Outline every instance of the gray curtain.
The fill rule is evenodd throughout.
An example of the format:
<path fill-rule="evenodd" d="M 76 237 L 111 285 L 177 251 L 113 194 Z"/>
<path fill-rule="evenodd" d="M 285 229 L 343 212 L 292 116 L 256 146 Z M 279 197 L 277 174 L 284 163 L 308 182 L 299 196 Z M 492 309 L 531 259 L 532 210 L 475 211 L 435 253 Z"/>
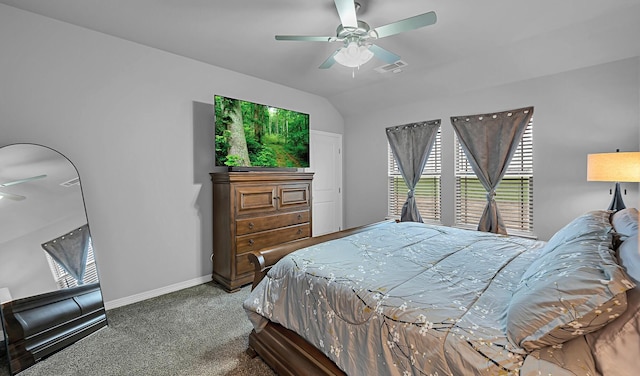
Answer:
<path fill-rule="evenodd" d="M 46 243 L 42 244 L 43 249 L 57 262 L 74 278 L 78 281 L 78 284 L 82 284 L 86 267 L 86 262 L 88 253 L 88 249 L 90 241 L 90 234 L 88 226 L 86 224 L 58 238 L 52 240 Z"/>
<path fill-rule="evenodd" d="M 512 157 L 533 114 L 533 107 L 528 107 L 515 110 L 486 114 L 451 117 L 451 122 L 467 158 L 473 170 L 483 186 L 487 191 L 487 203 L 479 223 L 478 230 L 488 232 L 503 234 L 507 233 L 495 201 L 495 191 L 506 171 Z"/>
<path fill-rule="evenodd" d="M 391 149 L 396 160 L 400 171 L 409 189 L 407 199 L 403 206 L 400 220 L 404 221 L 423 222 L 414 197 L 414 190 L 420 179 L 423 170 L 434 143 L 441 119 L 414 123 L 386 128 L 386 133 Z"/>

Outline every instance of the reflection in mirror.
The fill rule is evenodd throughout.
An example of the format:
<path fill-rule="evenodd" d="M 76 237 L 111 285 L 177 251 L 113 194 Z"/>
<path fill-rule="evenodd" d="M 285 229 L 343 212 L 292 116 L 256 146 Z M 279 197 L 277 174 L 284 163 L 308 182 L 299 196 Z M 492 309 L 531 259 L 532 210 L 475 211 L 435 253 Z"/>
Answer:
<path fill-rule="evenodd" d="M 0 364 L 8 365 L 12 375 L 87 335 L 105 326 L 107 322 L 78 173 L 73 164 L 61 154 L 47 147 L 31 144 L 16 144 L 0 148 L 0 302 L 4 339 L 0 353 Z"/>

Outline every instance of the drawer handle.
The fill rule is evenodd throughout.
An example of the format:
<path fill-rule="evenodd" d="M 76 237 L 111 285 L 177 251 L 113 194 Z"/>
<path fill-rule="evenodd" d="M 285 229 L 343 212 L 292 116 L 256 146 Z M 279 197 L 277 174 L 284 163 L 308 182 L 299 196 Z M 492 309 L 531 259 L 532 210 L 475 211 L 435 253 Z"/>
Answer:
<path fill-rule="evenodd" d="M 299 221 L 300 220 L 302 219 L 302 215 L 300 214 L 299 213 L 297 217 Z"/>
<path fill-rule="evenodd" d="M 251 229 L 255 228 L 254 227 L 254 223 L 252 222 L 251 222 L 248 224 L 248 228 Z"/>
<path fill-rule="evenodd" d="M 302 229 L 299 228 L 297 231 L 298 236 L 299 235 L 302 234 Z"/>
<path fill-rule="evenodd" d="M 249 239 L 248 243 L 249 243 L 250 246 L 253 246 L 255 242 L 254 241 L 253 239 Z"/>

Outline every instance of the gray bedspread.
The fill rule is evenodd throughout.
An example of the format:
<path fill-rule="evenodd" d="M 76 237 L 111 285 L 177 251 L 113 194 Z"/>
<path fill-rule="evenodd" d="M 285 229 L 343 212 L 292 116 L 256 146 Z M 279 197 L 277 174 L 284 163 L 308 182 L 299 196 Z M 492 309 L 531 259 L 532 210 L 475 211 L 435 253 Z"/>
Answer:
<path fill-rule="evenodd" d="M 389 224 L 380 229 L 360 233 L 296 251 L 279 261 L 245 301 L 244 306 L 256 330 L 260 331 L 268 319 L 296 332 L 324 353 L 349 375 L 485 375 L 518 374 L 527 353 L 509 343 L 506 334 L 506 307 L 524 271 L 539 255 L 544 242 L 447 227 L 404 222 Z"/>

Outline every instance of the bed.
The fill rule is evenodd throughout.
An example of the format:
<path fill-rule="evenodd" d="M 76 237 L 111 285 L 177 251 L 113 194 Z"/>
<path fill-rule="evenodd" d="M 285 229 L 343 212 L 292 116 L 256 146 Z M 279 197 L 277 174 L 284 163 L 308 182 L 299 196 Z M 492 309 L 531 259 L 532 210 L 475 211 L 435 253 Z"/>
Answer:
<path fill-rule="evenodd" d="M 622 212 L 594 211 L 582 215 L 557 232 L 548 242 L 418 223 L 384 222 L 292 243 L 254 253 L 250 257 L 256 268 L 256 281 L 243 305 L 254 328 L 249 338 L 249 351 L 260 356 L 280 375 L 578 375 L 626 375 L 640 351 L 640 292 L 636 285 L 639 275 L 633 274 L 637 256 L 637 211 L 626 210 Z M 627 249 L 627 266 L 619 252 Z"/>

